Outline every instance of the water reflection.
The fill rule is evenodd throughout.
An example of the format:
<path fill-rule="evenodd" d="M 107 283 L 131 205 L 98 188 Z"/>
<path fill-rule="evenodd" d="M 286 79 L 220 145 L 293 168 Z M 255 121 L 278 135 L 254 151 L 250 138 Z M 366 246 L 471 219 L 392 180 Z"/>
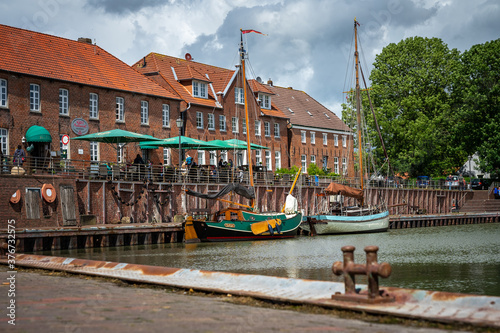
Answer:
<path fill-rule="evenodd" d="M 55 251 L 48 254 L 89 259 L 207 270 L 334 281 L 342 281 L 342 277 L 332 275 L 331 268 L 333 261 L 342 260 L 341 246 L 352 245 L 356 246 L 355 259 L 356 263 L 365 263 L 364 247 L 370 245 L 379 245 L 379 262 L 386 261 L 392 265 L 392 276 L 381 280 L 381 285 L 411 288 L 480 294 L 500 296 L 500 224 L 482 224 L 444 227 L 392 230 L 386 233 L 338 236 L 299 237 L 294 239 L 267 241 L 220 243 L 182 244 L 182 243 L 127 247 L 99 248 L 65 251 Z M 358 283 L 367 282 L 359 277 Z"/>

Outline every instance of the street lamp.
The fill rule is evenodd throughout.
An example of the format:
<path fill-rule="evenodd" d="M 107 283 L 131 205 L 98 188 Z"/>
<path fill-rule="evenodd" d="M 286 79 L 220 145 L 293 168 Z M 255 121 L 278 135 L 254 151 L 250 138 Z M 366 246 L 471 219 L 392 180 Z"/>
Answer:
<path fill-rule="evenodd" d="M 183 125 L 183 120 L 181 116 L 179 114 L 179 118 L 176 120 L 176 124 L 179 130 L 179 172 L 180 172 L 182 165 L 182 158 L 181 141 L 181 132 Z"/>

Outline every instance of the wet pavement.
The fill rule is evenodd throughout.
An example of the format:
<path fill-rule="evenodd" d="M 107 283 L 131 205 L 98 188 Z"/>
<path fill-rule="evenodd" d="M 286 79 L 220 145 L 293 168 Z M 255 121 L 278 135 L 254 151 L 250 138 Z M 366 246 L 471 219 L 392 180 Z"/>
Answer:
<path fill-rule="evenodd" d="M 414 320 L 396 324 L 387 324 L 357 319 L 358 318 L 373 320 L 375 318 L 349 313 L 340 314 L 330 310 L 316 309 L 314 313 L 310 313 L 311 309 L 306 307 L 287 307 L 254 301 L 250 299 L 225 295 L 206 295 L 164 287 L 129 284 L 115 280 L 37 270 L 21 270 L 15 274 L 15 297 L 7 296 L 12 286 L 7 279 L 10 275 L 6 266 L 0 264 L 0 308 L 4 312 L 0 317 L 0 332 L 135 332 L 215 332 L 219 333 L 230 332 L 388 332 L 453 332 L 453 330 L 428 327 L 412 327 L 420 324 Z M 11 299 L 15 299 L 15 326 L 9 324 L 7 308 Z"/>

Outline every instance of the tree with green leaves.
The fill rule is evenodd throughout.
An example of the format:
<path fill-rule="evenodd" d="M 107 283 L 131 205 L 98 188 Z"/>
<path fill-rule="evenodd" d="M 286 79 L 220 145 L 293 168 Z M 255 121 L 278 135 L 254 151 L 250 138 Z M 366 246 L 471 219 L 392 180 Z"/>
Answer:
<path fill-rule="evenodd" d="M 500 47 L 500 38 L 493 41 L 473 46 L 461 55 L 461 66 L 455 81 L 453 92 L 454 101 L 457 107 L 456 116 L 458 120 L 454 125 L 455 143 L 470 156 L 477 152 L 479 159 L 479 165 L 482 171 L 498 175 L 500 170 Z"/>
<path fill-rule="evenodd" d="M 459 67 L 460 53 L 455 49 L 450 50 L 439 38 L 411 37 L 396 44 L 392 43 L 385 47 L 376 58 L 370 78 L 372 83 L 370 94 L 391 163 L 397 172 L 408 172 L 410 176 L 425 175 L 439 176 L 443 174 L 445 170 L 458 169 L 467 158 L 467 154 L 453 144 L 452 128 L 456 119 L 453 112 L 451 95 L 453 79 Z M 373 129 L 373 124 L 371 113 L 366 113 L 366 122 Z M 383 158 L 379 147 L 376 152 L 379 159 Z M 375 137 L 374 129 L 369 135 Z"/>

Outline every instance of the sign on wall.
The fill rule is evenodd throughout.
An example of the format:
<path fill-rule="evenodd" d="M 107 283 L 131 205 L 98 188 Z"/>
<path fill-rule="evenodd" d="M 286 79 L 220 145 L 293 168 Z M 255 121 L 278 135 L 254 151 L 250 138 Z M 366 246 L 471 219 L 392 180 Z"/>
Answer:
<path fill-rule="evenodd" d="M 84 135 L 88 133 L 89 129 L 89 125 L 86 120 L 85 120 L 81 118 L 76 118 L 72 121 L 71 126 L 71 127 L 74 133 L 78 135 Z"/>

